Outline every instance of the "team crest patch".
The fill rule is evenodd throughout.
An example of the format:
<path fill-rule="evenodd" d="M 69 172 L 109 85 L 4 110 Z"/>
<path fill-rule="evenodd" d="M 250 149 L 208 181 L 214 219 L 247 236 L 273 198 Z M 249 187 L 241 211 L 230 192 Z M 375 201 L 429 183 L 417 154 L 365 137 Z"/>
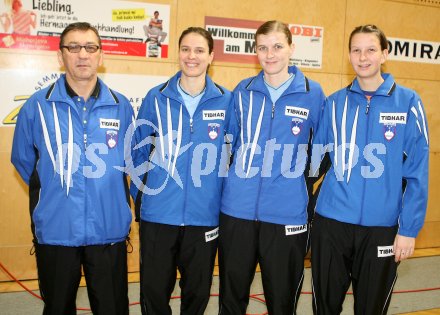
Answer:
<path fill-rule="evenodd" d="M 384 136 L 387 141 L 390 141 L 395 137 L 396 133 L 396 128 L 397 124 L 406 124 L 407 120 L 407 113 L 395 113 L 387 112 L 385 113 L 381 112 L 379 116 L 379 123 L 384 125 Z"/>
<path fill-rule="evenodd" d="M 209 123 L 208 126 L 208 135 L 211 140 L 215 140 L 217 138 L 220 131 L 220 124 L 216 123 Z"/>
<path fill-rule="evenodd" d="M 112 130 L 107 130 L 106 133 L 106 142 L 108 146 L 111 150 L 113 148 L 117 145 L 118 139 L 118 131 Z"/>
<path fill-rule="evenodd" d="M 291 124 L 291 131 L 293 135 L 298 136 L 296 135 L 300 134 L 303 122 L 303 120 L 298 118 L 293 118 Z"/>
<path fill-rule="evenodd" d="M 384 136 L 386 140 L 391 141 L 394 137 L 396 134 L 396 125 L 394 124 L 386 124 L 388 125 L 384 125 Z"/>

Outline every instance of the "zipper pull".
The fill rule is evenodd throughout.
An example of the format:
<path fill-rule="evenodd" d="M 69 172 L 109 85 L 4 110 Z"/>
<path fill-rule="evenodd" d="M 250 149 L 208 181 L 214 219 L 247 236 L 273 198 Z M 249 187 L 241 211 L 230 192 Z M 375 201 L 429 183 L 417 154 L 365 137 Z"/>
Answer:
<path fill-rule="evenodd" d="M 274 102 L 272 106 L 271 116 L 272 120 L 274 118 L 275 104 Z"/>
<path fill-rule="evenodd" d="M 369 109 L 370 108 L 370 104 L 371 96 L 366 96 L 367 100 L 367 104 L 365 114 L 368 115 Z"/>
<path fill-rule="evenodd" d="M 193 133 L 193 118 L 190 118 L 190 132 Z"/>

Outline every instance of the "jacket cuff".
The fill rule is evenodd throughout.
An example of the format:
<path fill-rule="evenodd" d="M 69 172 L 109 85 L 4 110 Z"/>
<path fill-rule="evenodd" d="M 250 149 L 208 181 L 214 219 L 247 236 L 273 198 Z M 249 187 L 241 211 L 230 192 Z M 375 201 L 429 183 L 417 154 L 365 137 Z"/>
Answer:
<path fill-rule="evenodd" d="M 417 236 L 419 231 L 417 230 L 418 231 L 402 228 L 403 227 L 399 227 L 398 234 L 402 236 L 409 237 L 411 237 L 416 238 Z"/>

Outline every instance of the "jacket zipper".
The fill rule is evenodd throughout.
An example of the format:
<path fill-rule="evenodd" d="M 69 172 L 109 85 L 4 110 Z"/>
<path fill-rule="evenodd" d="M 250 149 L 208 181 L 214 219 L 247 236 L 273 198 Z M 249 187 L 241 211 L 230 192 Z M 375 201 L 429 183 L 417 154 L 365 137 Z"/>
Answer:
<path fill-rule="evenodd" d="M 368 98 L 367 97 L 367 102 L 365 114 L 368 115 L 369 111 L 371 98 L 372 96 Z"/>
<path fill-rule="evenodd" d="M 370 121 L 369 117 L 371 116 L 369 114 L 368 116 L 371 100 L 373 96 L 367 98 L 366 110 L 365 113 L 367 115 L 366 124 L 367 122 L 366 135 L 365 143 L 368 143 L 369 133 Z M 365 200 L 366 181 L 363 181 L 362 199 L 361 200 L 362 204 L 361 205 L 361 211 L 360 222 L 358 223 L 362 224 L 363 211 Z M 365 157 L 363 158 L 364 164 L 363 162 L 364 166 L 366 164 Z"/>
<path fill-rule="evenodd" d="M 189 169 L 191 158 L 188 158 L 187 163 L 185 178 L 185 182 L 184 183 L 185 185 L 184 204 L 182 216 L 182 221 L 181 226 L 185 226 L 185 215 L 187 206 L 188 184 L 188 179 Z M 180 104 L 183 106 L 190 117 L 190 138 L 188 143 L 192 143 L 193 127 L 193 117 L 191 117 L 187 109 L 185 104 Z M 196 109 L 196 110 L 193 115 L 194 116 L 200 104 L 199 104 Z M 176 162 L 176 169 L 177 167 L 177 160 Z M 177 155 L 175 158 L 177 159 Z"/>
<path fill-rule="evenodd" d="M 263 177 L 262 176 L 262 172 L 264 165 L 264 159 L 263 157 L 263 161 L 259 183 L 258 192 L 256 202 L 255 221 L 259 221 L 259 202 L 261 193 Z M 271 112 L 271 116 L 269 130 L 269 135 L 268 139 L 271 139 L 272 129 L 273 122 L 275 113 L 275 101 L 272 105 Z"/>
<path fill-rule="evenodd" d="M 85 158 L 88 138 L 87 129 L 89 122 L 88 118 L 90 117 L 90 112 L 92 109 L 91 107 L 87 118 L 87 122 L 88 123 L 84 124 L 84 120 L 86 120 L 86 117 L 83 117 L 83 111 L 82 113 L 83 107 L 87 104 L 84 100 L 84 104 L 80 104 L 81 108 L 81 113 L 77 109 L 77 104 L 73 101 L 73 107 L 71 111 L 75 112 L 82 126 L 83 138 L 83 151 L 81 154 L 81 161 L 84 169 L 86 165 L 87 159 Z M 84 244 L 87 243 L 88 236 L 87 229 L 88 208 L 87 205 L 87 176 L 84 176 L 84 207 L 85 211 L 84 216 Z M 72 121 L 72 129 L 74 125 Z M 75 96 L 78 97 L 80 96 Z"/>

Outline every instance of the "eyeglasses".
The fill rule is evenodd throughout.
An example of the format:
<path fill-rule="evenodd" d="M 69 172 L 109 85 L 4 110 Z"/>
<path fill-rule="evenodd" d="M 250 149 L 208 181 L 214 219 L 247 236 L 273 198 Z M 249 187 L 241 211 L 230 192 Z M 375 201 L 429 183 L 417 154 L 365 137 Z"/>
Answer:
<path fill-rule="evenodd" d="M 94 53 L 98 51 L 101 47 L 98 45 L 90 44 L 86 44 L 88 45 L 63 45 L 59 47 L 61 48 L 65 48 L 71 53 L 79 53 L 83 47 L 88 53 Z"/>

